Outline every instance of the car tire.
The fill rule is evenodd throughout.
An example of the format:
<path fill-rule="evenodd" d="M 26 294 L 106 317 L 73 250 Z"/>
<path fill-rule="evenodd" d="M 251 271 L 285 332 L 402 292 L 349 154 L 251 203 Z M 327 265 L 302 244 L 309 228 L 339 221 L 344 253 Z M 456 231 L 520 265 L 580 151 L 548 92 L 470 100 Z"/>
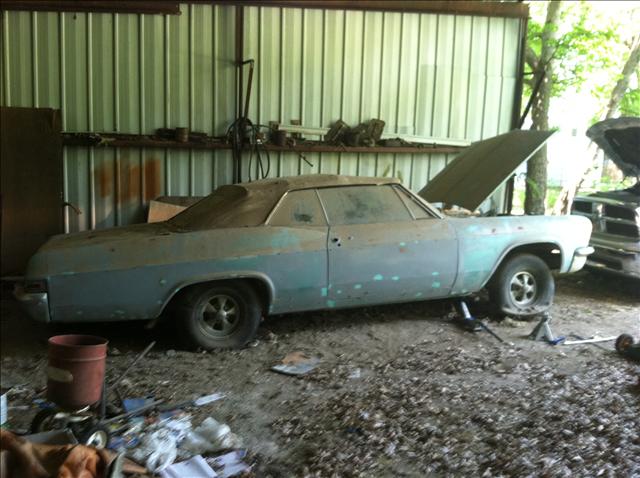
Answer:
<path fill-rule="evenodd" d="M 224 281 L 200 285 L 188 290 L 183 296 L 177 310 L 179 326 L 185 343 L 188 347 L 209 350 L 216 349 L 239 348 L 245 345 L 255 337 L 260 320 L 262 311 L 258 297 L 254 289 L 247 283 L 240 281 Z"/>
<path fill-rule="evenodd" d="M 496 313 L 506 315 L 518 317 L 526 317 L 539 314 L 549 309 L 552 304 L 555 291 L 555 283 L 549 267 L 543 260 L 533 254 L 517 254 L 508 258 L 501 264 L 491 280 L 488 288 L 492 305 Z"/>

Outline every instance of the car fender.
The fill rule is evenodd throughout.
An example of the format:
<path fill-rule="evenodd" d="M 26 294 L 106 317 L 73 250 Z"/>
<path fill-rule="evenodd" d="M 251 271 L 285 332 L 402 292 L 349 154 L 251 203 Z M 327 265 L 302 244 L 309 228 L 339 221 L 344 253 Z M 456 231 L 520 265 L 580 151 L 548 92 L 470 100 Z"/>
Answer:
<path fill-rule="evenodd" d="M 504 261 L 507 256 L 520 247 L 534 246 L 543 244 L 546 245 L 551 244 L 561 252 L 559 252 L 561 268 L 563 268 L 565 254 L 561 245 L 554 241 L 525 241 L 512 244 L 502 252 L 498 259 L 483 283 L 481 288 L 484 288 Z M 536 253 L 529 252 L 534 255 Z"/>
<path fill-rule="evenodd" d="M 272 280 L 264 273 L 257 271 L 223 271 L 220 272 L 196 276 L 190 278 L 175 285 L 163 302 L 159 310 L 157 315 L 159 315 L 179 292 L 187 287 L 208 282 L 224 280 L 256 279 L 262 282 L 267 287 L 269 304 L 265 304 L 269 306 L 275 301 L 275 287 Z"/>

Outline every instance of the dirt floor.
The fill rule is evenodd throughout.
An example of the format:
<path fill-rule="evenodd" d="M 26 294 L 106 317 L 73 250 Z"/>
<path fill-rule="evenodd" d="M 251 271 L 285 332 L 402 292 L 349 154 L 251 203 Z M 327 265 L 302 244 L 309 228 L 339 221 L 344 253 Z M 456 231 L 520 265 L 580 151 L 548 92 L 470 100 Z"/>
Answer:
<path fill-rule="evenodd" d="M 109 337 L 108 375 L 115 378 L 152 339 L 159 343 L 130 375 L 125 395 L 133 397 L 152 395 L 167 402 L 179 402 L 204 394 L 220 391 L 227 396 L 222 400 L 190 411 L 195 426 L 209 415 L 227 424 L 243 440 L 256 476 L 288 477 L 299 476 L 640 476 L 640 367 L 613 353 L 613 342 L 597 345 L 552 345 L 526 339 L 535 322 L 507 320 L 487 322 L 508 344 L 502 344 L 485 332 L 469 333 L 450 323 L 450 303 L 432 302 L 266 318 L 259 332 L 258 341 L 244 350 L 203 353 L 181 351 L 170 333 L 145 330 L 140 324 L 120 324 L 56 329 L 56 332 L 86 332 Z M 558 279 L 551 324 L 555 335 L 608 336 L 630 333 L 640 339 L 640 283 L 583 272 Z M 47 335 L 52 329 L 34 324 L 19 312 L 14 302 L 2 300 L 1 386 L 12 387 L 10 405 L 31 405 L 34 398 L 44 395 Z M 300 378 L 270 372 L 270 367 L 292 351 L 302 351 L 321 360 L 316 370 Z M 12 428 L 27 427 L 35 408 L 28 410 L 9 409 Z"/>

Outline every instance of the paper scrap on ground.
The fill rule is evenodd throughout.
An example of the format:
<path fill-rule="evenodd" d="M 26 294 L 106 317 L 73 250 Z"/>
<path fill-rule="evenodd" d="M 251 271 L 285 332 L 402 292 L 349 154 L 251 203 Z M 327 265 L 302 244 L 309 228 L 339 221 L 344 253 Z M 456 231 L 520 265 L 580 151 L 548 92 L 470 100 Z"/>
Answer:
<path fill-rule="evenodd" d="M 299 351 L 293 352 L 286 355 L 281 364 L 271 367 L 271 370 L 288 375 L 302 375 L 307 373 L 316 368 L 319 362 L 319 358 L 315 357 L 310 357 Z"/>
<path fill-rule="evenodd" d="M 202 456 L 198 455 L 186 461 L 174 464 L 164 469 L 160 473 L 161 478 L 183 478 L 187 477 L 192 478 L 214 478 L 219 476 L 209 465 Z"/>
<path fill-rule="evenodd" d="M 214 469 L 217 473 L 217 476 L 221 478 L 230 478 L 249 471 L 252 468 L 241 460 L 247 455 L 245 450 L 236 450 L 214 458 L 207 458 L 206 460 Z"/>
<path fill-rule="evenodd" d="M 212 394 L 203 396 L 198 398 L 194 400 L 193 404 L 196 406 L 202 406 L 219 400 L 225 397 L 224 396 L 224 395 L 220 393 L 214 393 Z"/>

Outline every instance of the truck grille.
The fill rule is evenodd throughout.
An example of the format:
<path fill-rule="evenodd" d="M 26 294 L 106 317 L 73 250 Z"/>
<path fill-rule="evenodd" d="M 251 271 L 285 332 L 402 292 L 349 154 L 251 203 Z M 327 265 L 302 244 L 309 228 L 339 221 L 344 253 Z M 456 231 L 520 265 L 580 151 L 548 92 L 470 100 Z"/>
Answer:
<path fill-rule="evenodd" d="M 573 202 L 572 214 L 588 217 L 592 222 L 594 232 L 606 233 L 636 239 L 640 239 L 640 226 L 637 212 L 634 208 L 602 202 L 595 198 L 578 198 Z"/>

